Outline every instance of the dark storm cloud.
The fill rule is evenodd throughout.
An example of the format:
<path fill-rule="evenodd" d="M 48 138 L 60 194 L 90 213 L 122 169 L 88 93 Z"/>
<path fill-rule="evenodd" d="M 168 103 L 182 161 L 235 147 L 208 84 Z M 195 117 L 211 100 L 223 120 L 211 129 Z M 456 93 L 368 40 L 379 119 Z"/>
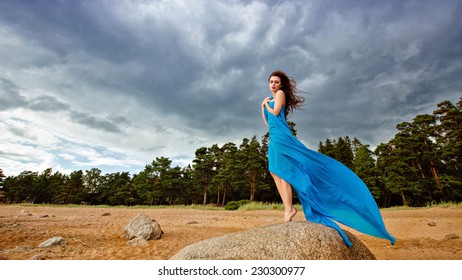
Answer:
<path fill-rule="evenodd" d="M 130 122 L 123 116 L 118 116 L 112 117 L 112 120 L 107 119 L 94 116 L 88 113 L 78 112 L 70 110 L 70 106 L 57 100 L 55 97 L 49 96 L 41 96 L 34 98 L 28 99 L 19 94 L 17 87 L 12 83 L 4 79 L 0 79 L 0 89 L 2 93 L 0 96 L 0 110 L 22 107 L 22 106 L 27 107 L 34 111 L 55 112 L 59 112 L 61 111 L 66 113 L 72 121 L 86 126 L 92 128 L 107 131 L 107 132 L 120 133 L 121 131 L 120 125 L 125 125 Z M 24 136 L 24 133 L 19 134 L 17 129 L 13 128 L 10 128 L 11 131 L 20 136 Z"/>
<path fill-rule="evenodd" d="M 19 107 L 25 105 L 26 103 L 25 99 L 19 92 L 18 86 L 13 82 L 9 81 L 11 80 L 5 79 L 0 77 L 0 112 L 7 109 Z"/>
<path fill-rule="evenodd" d="M 112 119 L 98 117 L 88 113 L 73 111 L 71 110 L 69 105 L 58 100 L 52 96 L 40 96 L 33 98 L 26 98 L 20 94 L 17 86 L 12 82 L 5 79 L 0 79 L 0 92 L 2 93 L 0 96 L 0 110 L 12 109 L 22 107 L 27 107 L 34 111 L 55 112 L 59 112 L 61 111 L 66 113 L 72 121 L 86 126 L 91 128 L 103 130 L 109 132 L 119 133 L 121 130 L 120 125 L 125 125 L 130 123 L 124 116 L 117 116 L 111 117 Z"/>
<path fill-rule="evenodd" d="M 31 99 L 28 106 L 33 110 L 38 111 L 54 112 L 61 111 L 69 110 L 69 105 L 61 102 L 56 99 L 55 97 L 49 96 L 39 96 L 39 97 Z"/>
<path fill-rule="evenodd" d="M 13 134 L 17 136 L 23 141 L 28 143 L 29 145 L 35 141 L 37 141 L 37 136 L 31 133 L 26 129 L 19 127 L 12 127 L 14 126 L 8 127 L 7 125 L 7 130 Z M 5 131 L 2 132 L 5 133 Z"/>
<path fill-rule="evenodd" d="M 127 122 L 125 118 L 121 117 L 116 118 L 117 121 L 113 121 L 105 118 L 101 118 L 87 113 L 71 111 L 69 115 L 72 121 L 94 129 L 103 130 L 107 132 L 116 133 L 120 133 L 121 129 L 118 122 Z"/>

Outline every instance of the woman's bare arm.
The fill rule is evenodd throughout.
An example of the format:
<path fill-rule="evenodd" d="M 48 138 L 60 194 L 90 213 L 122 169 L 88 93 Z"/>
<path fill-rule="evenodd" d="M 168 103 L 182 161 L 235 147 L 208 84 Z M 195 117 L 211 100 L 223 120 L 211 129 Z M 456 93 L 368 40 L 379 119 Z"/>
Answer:
<path fill-rule="evenodd" d="M 283 91 L 281 90 L 280 90 L 275 94 L 274 103 L 275 101 L 274 108 L 271 108 L 268 103 L 269 103 L 269 101 L 265 103 L 264 103 L 268 111 L 277 117 L 285 103 L 285 95 Z M 266 98 L 265 101 L 267 100 Z"/>
<path fill-rule="evenodd" d="M 262 102 L 261 109 L 261 113 L 263 121 L 267 127 L 268 125 L 268 124 L 265 117 L 265 105 L 270 101 L 267 101 L 267 99 L 269 100 L 269 97 L 268 97 Z"/>

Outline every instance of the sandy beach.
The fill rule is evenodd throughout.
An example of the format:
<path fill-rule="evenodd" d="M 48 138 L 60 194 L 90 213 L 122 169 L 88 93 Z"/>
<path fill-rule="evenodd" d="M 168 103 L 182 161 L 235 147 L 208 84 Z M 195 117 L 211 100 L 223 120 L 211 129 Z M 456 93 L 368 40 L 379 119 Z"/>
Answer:
<path fill-rule="evenodd" d="M 167 260 L 187 245 L 202 240 L 248 229 L 282 222 L 283 211 L 276 210 L 234 211 L 165 208 L 157 209 L 131 208 L 80 207 L 67 207 L 0 205 L 0 259 L 25 260 L 37 256 L 49 260 Z M 387 229 L 397 240 L 395 245 L 391 246 L 388 241 L 364 235 L 351 229 L 345 228 L 357 236 L 373 253 L 380 260 L 462 260 L 462 208 L 454 206 L 410 209 L 385 209 L 381 210 Z M 124 235 L 124 227 L 139 213 L 146 214 L 159 223 L 164 233 L 159 240 L 150 240 L 145 246 L 129 246 Z M 38 248 L 39 244 L 53 236 L 61 236 L 66 240 L 66 244 L 45 248 Z M 298 213 L 294 221 L 304 221 L 303 213 Z"/>

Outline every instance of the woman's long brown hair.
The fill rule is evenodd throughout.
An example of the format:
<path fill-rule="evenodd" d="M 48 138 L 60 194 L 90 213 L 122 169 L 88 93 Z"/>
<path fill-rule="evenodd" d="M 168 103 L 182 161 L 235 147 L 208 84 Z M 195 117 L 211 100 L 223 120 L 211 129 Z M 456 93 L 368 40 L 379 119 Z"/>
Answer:
<path fill-rule="evenodd" d="M 296 88 L 296 81 L 280 70 L 276 70 L 268 77 L 268 83 L 272 76 L 278 76 L 281 80 L 281 87 L 280 89 L 284 92 L 286 101 L 284 114 L 286 118 L 292 113 L 294 109 L 299 109 L 305 100 L 304 97 L 299 96 L 298 94 L 304 92 Z"/>

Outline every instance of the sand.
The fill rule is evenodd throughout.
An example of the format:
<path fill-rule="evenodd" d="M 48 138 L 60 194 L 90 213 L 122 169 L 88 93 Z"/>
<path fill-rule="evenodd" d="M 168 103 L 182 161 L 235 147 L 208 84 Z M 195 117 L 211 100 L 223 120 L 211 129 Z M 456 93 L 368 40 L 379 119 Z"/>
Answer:
<path fill-rule="evenodd" d="M 248 229 L 282 222 L 283 212 L 278 210 L 235 211 L 164 208 L 166 209 L 83 207 L 67 207 L 0 205 L 0 259 L 23 260 L 38 257 L 49 260 L 167 260 L 187 245 L 198 241 Z M 410 209 L 385 209 L 381 211 L 388 231 L 398 239 L 393 247 L 385 240 L 364 235 L 351 229 L 345 228 L 357 236 L 372 252 L 380 260 L 462 260 L 462 208 L 454 206 Z M 158 222 L 164 233 L 159 240 L 150 240 L 145 246 L 129 246 L 124 235 L 124 227 L 139 213 L 145 214 Z M 61 236 L 66 240 L 66 244 L 45 248 L 38 248 L 39 244 L 53 236 Z M 303 213 L 298 213 L 294 221 L 304 221 Z M 454 239 L 448 239 L 448 235 L 452 235 Z"/>

